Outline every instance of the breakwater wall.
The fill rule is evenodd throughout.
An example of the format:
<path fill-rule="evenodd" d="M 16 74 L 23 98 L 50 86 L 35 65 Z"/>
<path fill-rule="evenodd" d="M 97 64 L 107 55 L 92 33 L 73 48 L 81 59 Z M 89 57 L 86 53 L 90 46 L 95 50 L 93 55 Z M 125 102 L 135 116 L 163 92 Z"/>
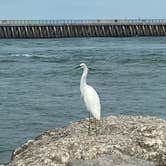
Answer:
<path fill-rule="evenodd" d="M 149 19 L 151 20 L 143 19 L 138 19 L 136 20 L 0 20 L 0 38 L 53 38 L 57 38 L 80 37 L 124 37 L 145 36 L 166 36 L 166 19 Z"/>

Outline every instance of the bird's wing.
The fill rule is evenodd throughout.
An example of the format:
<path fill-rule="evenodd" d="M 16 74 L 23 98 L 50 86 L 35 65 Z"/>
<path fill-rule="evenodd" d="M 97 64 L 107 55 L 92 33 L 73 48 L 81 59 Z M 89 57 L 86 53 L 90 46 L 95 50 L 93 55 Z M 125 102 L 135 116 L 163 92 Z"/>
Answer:
<path fill-rule="evenodd" d="M 100 118 L 100 106 L 101 108 L 100 104 L 100 100 L 98 95 L 94 88 L 88 85 L 86 85 L 84 93 L 84 98 L 83 96 L 85 104 L 88 110 L 89 111 L 90 111 L 95 118 L 99 120 Z"/>

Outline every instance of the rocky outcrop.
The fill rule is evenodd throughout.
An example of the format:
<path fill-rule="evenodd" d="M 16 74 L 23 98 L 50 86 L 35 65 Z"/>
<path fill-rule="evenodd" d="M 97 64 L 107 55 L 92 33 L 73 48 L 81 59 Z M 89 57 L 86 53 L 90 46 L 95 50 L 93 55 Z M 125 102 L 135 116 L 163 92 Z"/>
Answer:
<path fill-rule="evenodd" d="M 88 119 L 82 120 L 79 122 L 72 123 L 67 126 L 63 128 L 56 129 L 52 129 L 44 133 L 33 140 L 30 140 L 25 144 L 18 148 L 14 151 L 12 159 L 8 166 L 74 166 L 78 165 L 83 166 L 90 166 L 94 165 L 105 166 L 109 165 L 130 166 L 146 166 L 155 165 L 162 166 L 166 165 L 166 121 L 154 117 L 128 116 L 111 116 L 104 119 L 97 123 L 97 134 L 96 136 L 94 125 L 93 123 L 91 124 L 93 128 L 91 131 L 90 135 L 88 135 Z"/>
<path fill-rule="evenodd" d="M 136 157 L 127 156 L 123 154 L 124 155 L 104 155 L 99 157 L 95 159 L 87 160 L 73 160 L 68 163 L 67 166 L 154 166 L 154 163 L 152 162 L 147 161 L 135 158 Z"/>

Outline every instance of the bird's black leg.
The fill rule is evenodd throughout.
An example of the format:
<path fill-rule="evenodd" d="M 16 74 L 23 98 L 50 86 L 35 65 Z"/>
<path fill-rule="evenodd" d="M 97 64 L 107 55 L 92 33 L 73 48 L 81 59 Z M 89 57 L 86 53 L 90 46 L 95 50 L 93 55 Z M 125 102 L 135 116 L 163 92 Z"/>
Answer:
<path fill-rule="evenodd" d="M 95 117 L 95 130 L 97 136 L 97 121 Z"/>
<path fill-rule="evenodd" d="M 90 135 L 90 123 L 91 123 L 90 119 L 91 117 L 91 113 L 89 111 L 89 126 L 88 131 L 88 135 Z"/>

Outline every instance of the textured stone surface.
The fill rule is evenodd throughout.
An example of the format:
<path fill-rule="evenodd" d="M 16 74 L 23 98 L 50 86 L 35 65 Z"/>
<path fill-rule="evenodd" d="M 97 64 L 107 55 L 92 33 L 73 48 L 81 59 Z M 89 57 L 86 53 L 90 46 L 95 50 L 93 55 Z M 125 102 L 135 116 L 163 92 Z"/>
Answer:
<path fill-rule="evenodd" d="M 134 157 L 123 155 L 105 155 L 103 156 L 102 156 L 98 158 L 90 160 L 75 160 L 71 161 L 66 165 L 69 166 L 155 166 L 154 163 L 147 161 L 139 159 L 137 159 Z"/>
<path fill-rule="evenodd" d="M 111 116 L 103 119 L 98 125 L 98 133 L 96 136 L 93 129 L 90 136 L 88 133 L 88 121 L 87 119 L 77 122 L 70 124 L 64 128 L 54 129 L 49 130 L 33 140 L 30 140 L 25 144 L 15 150 L 13 154 L 13 158 L 9 165 L 12 166 L 59 166 L 71 165 L 75 166 L 77 162 L 81 166 L 90 164 L 89 166 L 98 164 L 99 166 L 101 165 L 108 166 L 106 165 L 109 161 L 113 165 L 117 165 L 123 163 L 127 166 L 134 165 L 139 165 L 143 163 L 142 165 L 148 165 L 155 163 L 155 165 L 166 165 L 166 121 L 152 117 L 121 116 L 117 117 L 115 116 Z"/>

